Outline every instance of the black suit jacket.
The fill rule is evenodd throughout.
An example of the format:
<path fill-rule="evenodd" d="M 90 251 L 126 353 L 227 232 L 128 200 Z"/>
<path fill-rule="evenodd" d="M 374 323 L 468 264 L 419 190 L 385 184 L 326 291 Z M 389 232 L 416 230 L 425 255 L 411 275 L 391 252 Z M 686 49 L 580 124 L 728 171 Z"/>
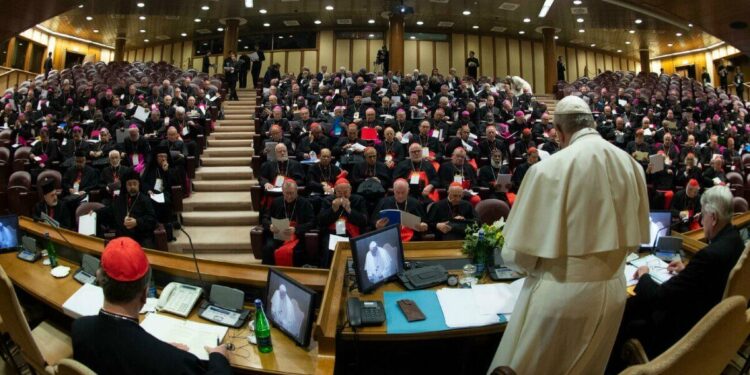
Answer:
<path fill-rule="evenodd" d="M 471 204 L 465 200 L 461 200 L 453 207 L 447 199 L 442 199 L 431 206 L 427 214 L 426 222 L 435 236 L 436 240 L 463 240 L 465 237 L 465 230 L 468 223 L 476 220 L 476 214 Z M 445 221 L 449 221 L 449 225 L 452 229 L 447 233 L 443 233 L 437 229 L 437 224 Z M 465 221 L 451 221 L 457 216 L 462 216 Z"/>
<path fill-rule="evenodd" d="M 128 212 L 129 207 L 128 202 L 128 193 L 123 189 L 119 197 L 115 199 L 108 205 L 98 210 L 98 216 L 102 225 L 116 230 L 116 236 L 127 236 L 137 241 L 143 246 L 153 240 L 153 232 L 156 228 L 158 223 L 154 209 L 151 203 L 151 200 L 147 193 L 140 193 L 130 205 L 133 205 L 128 214 L 137 220 L 137 226 L 132 229 L 127 229 L 124 225 L 124 220 Z"/>
<path fill-rule="evenodd" d="M 99 184 L 99 173 L 90 166 L 86 165 L 81 172 L 81 177 L 79 183 L 79 191 L 84 191 L 88 193 L 91 189 L 97 188 Z M 68 169 L 65 173 L 62 180 L 63 195 L 67 195 L 69 190 L 74 187 L 74 183 L 78 176 L 78 169 L 74 167 Z"/>

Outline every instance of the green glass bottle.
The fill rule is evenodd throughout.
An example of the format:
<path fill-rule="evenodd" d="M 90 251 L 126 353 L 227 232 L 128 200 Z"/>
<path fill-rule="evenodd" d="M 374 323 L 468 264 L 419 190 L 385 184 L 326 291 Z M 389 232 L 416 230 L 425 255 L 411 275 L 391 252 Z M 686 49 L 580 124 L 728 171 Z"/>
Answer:
<path fill-rule="evenodd" d="M 54 268 L 58 266 L 58 259 L 54 243 L 52 241 L 49 235 L 49 233 L 45 233 L 46 244 L 46 248 L 50 262 L 50 267 Z"/>
<path fill-rule="evenodd" d="M 261 353 L 269 353 L 273 351 L 271 336 L 270 324 L 264 312 L 262 303 L 260 299 L 255 299 L 255 318 L 254 322 L 255 334 L 258 348 Z"/>

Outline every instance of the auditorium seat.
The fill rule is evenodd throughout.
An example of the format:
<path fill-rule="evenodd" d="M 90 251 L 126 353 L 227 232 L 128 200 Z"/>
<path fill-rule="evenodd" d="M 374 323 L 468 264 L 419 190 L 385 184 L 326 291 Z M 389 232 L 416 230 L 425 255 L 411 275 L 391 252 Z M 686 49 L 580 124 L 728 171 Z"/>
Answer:
<path fill-rule="evenodd" d="M 318 230 L 313 230 L 305 234 L 304 244 L 307 257 L 312 260 L 320 258 L 320 234 Z M 251 245 L 253 250 L 253 254 L 256 259 L 264 259 L 262 254 L 265 241 L 264 236 L 264 231 L 262 225 L 258 225 L 250 228 Z M 327 249 L 327 244 L 325 244 L 325 249 Z"/>
<path fill-rule="evenodd" d="M 36 201 L 36 194 L 32 191 L 31 182 L 31 175 L 25 171 L 17 171 L 10 176 L 7 189 L 8 201 L 8 207 L 11 213 L 19 215 L 31 217 L 33 206 Z"/>
<path fill-rule="evenodd" d="M 743 197 L 745 193 L 745 180 L 741 174 L 737 172 L 732 171 L 725 174 L 730 189 L 735 197 Z"/>
<path fill-rule="evenodd" d="M 475 208 L 477 214 L 480 222 L 483 224 L 492 224 L 501 218 L 507 219 L 510 209 L 506 202 L 498 199 L 486 199 L 479 202 Z"/>
<path fill-rule="evenodd" d="M 44 195 L 42 191 L 40 182 L 45 181 L 50 179 L 54 180 L 55 188 L 60 194 L 62 191 L 62 176 L 60 172 L 55 170 L 49 169 L 44 169 L 37 177 L 37 185 L 36 190 L 38 194 L 39 200 L 43 199 L 43 195 Z"/>
<path fill-rule="evenodd" d="M 31 147 L 25 146 L 19 148 L 14 152 L 13 161 L 13 172 L 20 171 L 29 171 L 30 167 L 30 157 Z"/>
<path fill-rule="evenodd" d="M 55 367 L 54 374 L 59 375 L 96 375 L 96 373 L 83 364 L 73 359 L 66 358 L 61 360 Z"/>
<path fill-rule="evenodd" d="M 730 272 L 725 289 L 723 298 L 725 299 L 732 296 L 738 295 L 747 299 L 750 298 L 750 264 L 748 264 L 748 255 L 750 252 L 750 244 L 748 244 L 742 254 L 733 268 Z"/>
<path fill-rule="evenodd" d="M 748 211 L 748 202 L 742 197 L 737 196 L 733 197 L 733 204 L 734 212 L 735 214 L 739 213 L 743 213 Z"/>
<path fill-rule="evenodd" d="M 8 148 L 0 146 L 0 215 L 4 214 L 8 208 L 7 203 L 7 185 L 8 181 L 11 171 L 10 152 Z"/>

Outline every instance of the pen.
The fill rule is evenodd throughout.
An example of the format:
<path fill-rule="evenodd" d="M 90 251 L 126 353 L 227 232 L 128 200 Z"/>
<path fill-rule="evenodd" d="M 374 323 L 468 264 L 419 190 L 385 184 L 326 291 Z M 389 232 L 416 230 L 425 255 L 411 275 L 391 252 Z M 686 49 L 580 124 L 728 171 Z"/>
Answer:
<path fill-rule="evenodd" d="M 216 346 L 218 347 L 220 344 L 220 339 L 218 335 L 216 341 Z"/>

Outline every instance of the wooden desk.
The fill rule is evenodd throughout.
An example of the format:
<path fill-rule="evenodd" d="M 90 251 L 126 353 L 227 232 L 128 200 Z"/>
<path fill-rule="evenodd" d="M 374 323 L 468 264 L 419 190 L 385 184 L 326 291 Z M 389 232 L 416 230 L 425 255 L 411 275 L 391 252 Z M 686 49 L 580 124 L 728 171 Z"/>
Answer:
<path fill-rule="evenodd" d="M 349 328 L 338 331 L 347 320 L 345 303 L 349 296 L 360 297 L 357 291 L 349 292 L 346 280 L 347 266 L 347 259 L 351 257 L 350 243 L 337 243 L 337 248 L 335 253 L 314 332 L 314 337 L 319 342 L 318 352 L 319 356 L 316 374 L 325 374 L 327 370 L 335 367 L 337 332 L 340 339 L 348 340 L 355 339 L 361 341 L 396 341 L 427 340 L 495 334 L 501 334 L 506 326 L 500 323 L 487 326 L 434 332 L 407 334 L 388 334 L 386 325 L 358 328 L 356 334 Z M 466 258 L 461 252 L 462 241 L 441 241 L 439 242 L 417 242 L 404 244 L 405 260 L 444 259 Z M 383 300 L 383 291 L 401 291 L 405 290 L 398 282 L 392 282 L 380 287 L 371 294 L 361 296 L 362 300 Z M 457 270 L 447 270 L 455 274 Z"/>
<path fill-rule="evenodd" d="M 307 374 L 312 374 L 316 366 L 317 354 L 317 343 L 313 341 L 307 350 L 300 347 L 280 331 L 272 327 L 272 333 L 274 348 L 273 352 L 268 354 L 260 354 L 255 345 L 250 345 L 246 338 L 249 333 L 246 325 L 241 329 L 230 328 L 223 342 L 232 342 L 236 349 L 229 353 L 229 359 L 232 366 L 237 372 Z M 0 264 L 15 285 L 46 304 L 59 311 L 64 313 L 62 307 L 65 301 L 82 286 L 71 277 L 79 267 L 64 258 L 59 260 L 60 265 L 71 267 L 71 274 L 65 278 L 57 279 L 50 275 L 50 267 L 43 265 L 41 260 L 33 264 L 18 259 L 15 253 L 0 254 Z M 199 316 L 195 307 L 188 319 L 199 322 L 211 324 Z M 141 315 L 139 319 L 144 320 L 145 315 Z"/>
<path fill-rule="evenodd" d="M 694 254 L 707 246 L 703 229 L 703 228 L 683 233 L 674 232 L 674 235 L 683 239 L 683 249 Z M 743 228 L 750 225 L 750 211 L 734 215 L 732 219 L 732 225 L 739 229 Z"/>

